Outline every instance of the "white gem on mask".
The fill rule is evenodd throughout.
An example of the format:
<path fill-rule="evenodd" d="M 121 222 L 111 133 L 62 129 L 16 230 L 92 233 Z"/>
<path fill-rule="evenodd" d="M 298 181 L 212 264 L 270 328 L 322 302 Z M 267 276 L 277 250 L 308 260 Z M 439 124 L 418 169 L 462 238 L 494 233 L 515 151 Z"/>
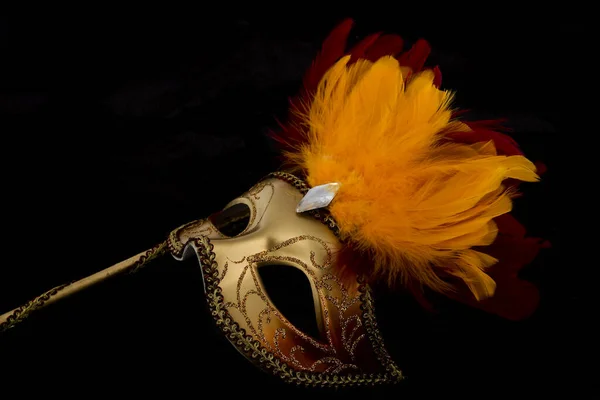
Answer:
<path fill-rule="evenodd" d="M 296 211 L 297 213 L 301 213 L 310 210 L 326 207 L 331 203 L 335 196 L 341 185 L 340 183 L 329 183 L 313 187 L 307 191 L 306 195 L 301 199 L 297 206 Z"/>

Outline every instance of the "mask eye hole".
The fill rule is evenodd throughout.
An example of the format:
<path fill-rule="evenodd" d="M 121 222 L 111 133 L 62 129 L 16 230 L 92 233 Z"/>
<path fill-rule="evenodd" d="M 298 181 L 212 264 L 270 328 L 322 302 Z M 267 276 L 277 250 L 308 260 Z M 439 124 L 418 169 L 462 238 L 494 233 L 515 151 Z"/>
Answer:
<path fill-rule="evenodd" d="M 217 230 L 224 235 L 228 237 L 233 237 L 238 235 L 246 229 L 249 223 L 251 214 L 249 206 L 243 203 L 238 203 L 212 215 L 209 219 Z"/>
<path fill-rule="evenodd" d="M 259 275 L 264 289 L 273 304 L 284 317 L 299 330 L 314 338 L 321 338 L 319 326 L 317 317 L 315 300 L 313 291 L 307 276 L 301 270 L 296 267 L 287 265 L 270 265 L 261 265 L 256 269 Z"/>

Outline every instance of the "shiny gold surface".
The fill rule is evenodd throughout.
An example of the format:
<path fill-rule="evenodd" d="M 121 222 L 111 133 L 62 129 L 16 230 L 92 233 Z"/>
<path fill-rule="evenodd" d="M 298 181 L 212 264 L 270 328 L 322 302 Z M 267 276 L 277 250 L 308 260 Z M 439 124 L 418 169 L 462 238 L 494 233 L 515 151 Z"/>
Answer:
<path fill-rule="evenodd" d="M 341 281 L 335 272 L 336 253 L 342 246 L 335 234 L 334 222 L 328 219 L 326 225 L 312 214 L 296 214 L 296 207 L 307 188 L 293 176 L 283 173 L 275 173 L 226 206 L 225 211 L 238 204 L 245 204 L 249 213 L 247 226 L 237 235 L 228 238 L 213 222 L 216 218 L 201 220 L 183 226 L 170 235 L 169 248 L 178 260 L 196 253 L 202 265 L 208 298 L 216 320 L 238 350 L 252 359 L 259 356 L 247 351 L 256 342 L 261 347 L 260 358 L 275 358 L 295 372 L 288 380 L 304 380 L 299 373 L 310 373 L 317 381 L 338 382 L 337 377 L 347 377 L 341 383 L 373 383 L 399 380 L 403 376 L 387 354 L 376 326 L 368 289 L 356 280 L 350 285 Z M 278 310 L 268 296 L 257 271 L 261 267 L 269 264 L 286 265 L 297 268 L 305 274 L 310 282 L 320 333 L 320 337 L 311 337 L 298 329 Z M 238 329 L 244 333 L 234 339 L 230 332 Z M 283 377 L 275 368 L 267 367 L 274 373 Z M 250 342 L 239 339 L 247 337 Z"/>

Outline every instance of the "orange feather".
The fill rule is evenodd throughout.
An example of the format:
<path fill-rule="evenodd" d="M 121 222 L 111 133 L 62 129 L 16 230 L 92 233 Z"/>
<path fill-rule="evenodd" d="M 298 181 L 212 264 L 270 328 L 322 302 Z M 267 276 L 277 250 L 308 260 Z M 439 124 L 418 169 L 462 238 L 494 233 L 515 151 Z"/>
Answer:
<path fill-rule="evenodd" d="M 451 109 L 452 93 L 437 89 L 434 71 L 416 72 L 409 66 L 401 66 L 394 57 L 383 57 L 374 62 L 363 59 L 350 62 L 350 55 L 339 60 L 323 77 L 306 113 L 301 116 L 305 141 L 297 149 L 284 153 L 289 162 L 304 171 L 309 184 L 314 186 L 337 181 L 342 185 L 329 209 L 339 225 L 342 236 L 357 248 L 373 254 L 373 276 L 385 278 L 392 285 L 398 282 L 419 282 L 437 291 L 444 291 L 453 288 L 444 277 L 452 276 L 462 279 L 478 300 L 493 296 L 495 283 L 485 272 L 486 268 L 496 263 L 496 259 L 472 248 L 491 244 L 496 237 L 497 229 L 493 219 L 511 211 L 514 190 L 503 186 L 503 180 L 510 179 L 531 182 L 539 180 L 534 164 L 521 155 L 506 156 L 497 154 L 493 142 L 469 144 L 457 143 L 449 139 L 458 132 L 469 131 L 468 126 L 453 118 L 456 110 Z"/>

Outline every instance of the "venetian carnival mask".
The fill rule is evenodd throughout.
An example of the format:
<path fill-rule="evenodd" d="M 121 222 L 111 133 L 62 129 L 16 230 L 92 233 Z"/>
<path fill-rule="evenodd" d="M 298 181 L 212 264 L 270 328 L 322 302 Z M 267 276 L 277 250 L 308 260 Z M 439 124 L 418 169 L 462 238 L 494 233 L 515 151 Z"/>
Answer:
<path fill-rule="evenodd" d="M 341 245 L 337 235 L 338 229 L 334 220 L 318 212 L 297 213 L 297 206 L 308 190 L 306 184 L 291 174 L 281 172 L 271 174 L 243 195 L 226 206 L 224 210 L 208 219 L 190 223 L 174 231 L 168 241 L 169 249 L 176 258 L 197 257 L 202 267 L 205 289 L 210 309 L 218 325 L 229 340 L 246 357 L 289 382 L 330 385 L 344 383 L 372 383 L 398 380 L 403 376 L 387 354 L 376 326 L 371 299 L 367 287 L 356 279 L 342 281 L 334 268 Z M 305 274 L 311 286 L 319 336 L 314 337 L 303 332 L 287 320 L 273 303 L 262 284 L 258 269 L 271 264 L 293 266 Z"/>
<path fill-rule="evenodd" d="M 281 146 L 284 164 L 216 213 L 176 228 L 162 244 L 80 281 L 56 287 L 15 310 L 0 316 L 0 330 L 9 329 L 35 310 L 118 273 L 136 271 L 159 255 L 169 254 L 178 260 L 197 258 L 201 267 L 207 303 L 217 326 L 238 351 L 262 369 L 290 383 L 314 386 L 368 385 L 401 381 L 404 376 L 388 354 L 377 324 L 370 283 L 377 281 L 419 293 L 426 289 L 510 319 L 523 318 L 535 308 L 535 287 L 518 279 L 515 272 L 527 261 L 513 254 L 535 254 L 542 244 L 524 238 L 519 224 L 509 215 L 518 181 L 533 182 L 537 180 L 536 166 L 523 156 L 512 140 L 486 123 L 461 120 L 452 105 L 452 93 L 440 89 L 440 70 L 423 68 L 430 49 L 425 41 L 418 41 L 409 51 L 402 53 L 402 39 L 394 35 L 371 35 L 346 52 L 346 41 L 353 21 L 345 21 L 333 31 L 305 77 L 302 92 L 292 100 L 290 117 L 273 136 Z M 293 267 L 302 273 L 310 284 L 318 333 L 309 333 L 294 325 L 275 305 L 265 288 L 259 269 L 274 265 Z M 517 304 L 518 315 L 508 304 Z"/>

